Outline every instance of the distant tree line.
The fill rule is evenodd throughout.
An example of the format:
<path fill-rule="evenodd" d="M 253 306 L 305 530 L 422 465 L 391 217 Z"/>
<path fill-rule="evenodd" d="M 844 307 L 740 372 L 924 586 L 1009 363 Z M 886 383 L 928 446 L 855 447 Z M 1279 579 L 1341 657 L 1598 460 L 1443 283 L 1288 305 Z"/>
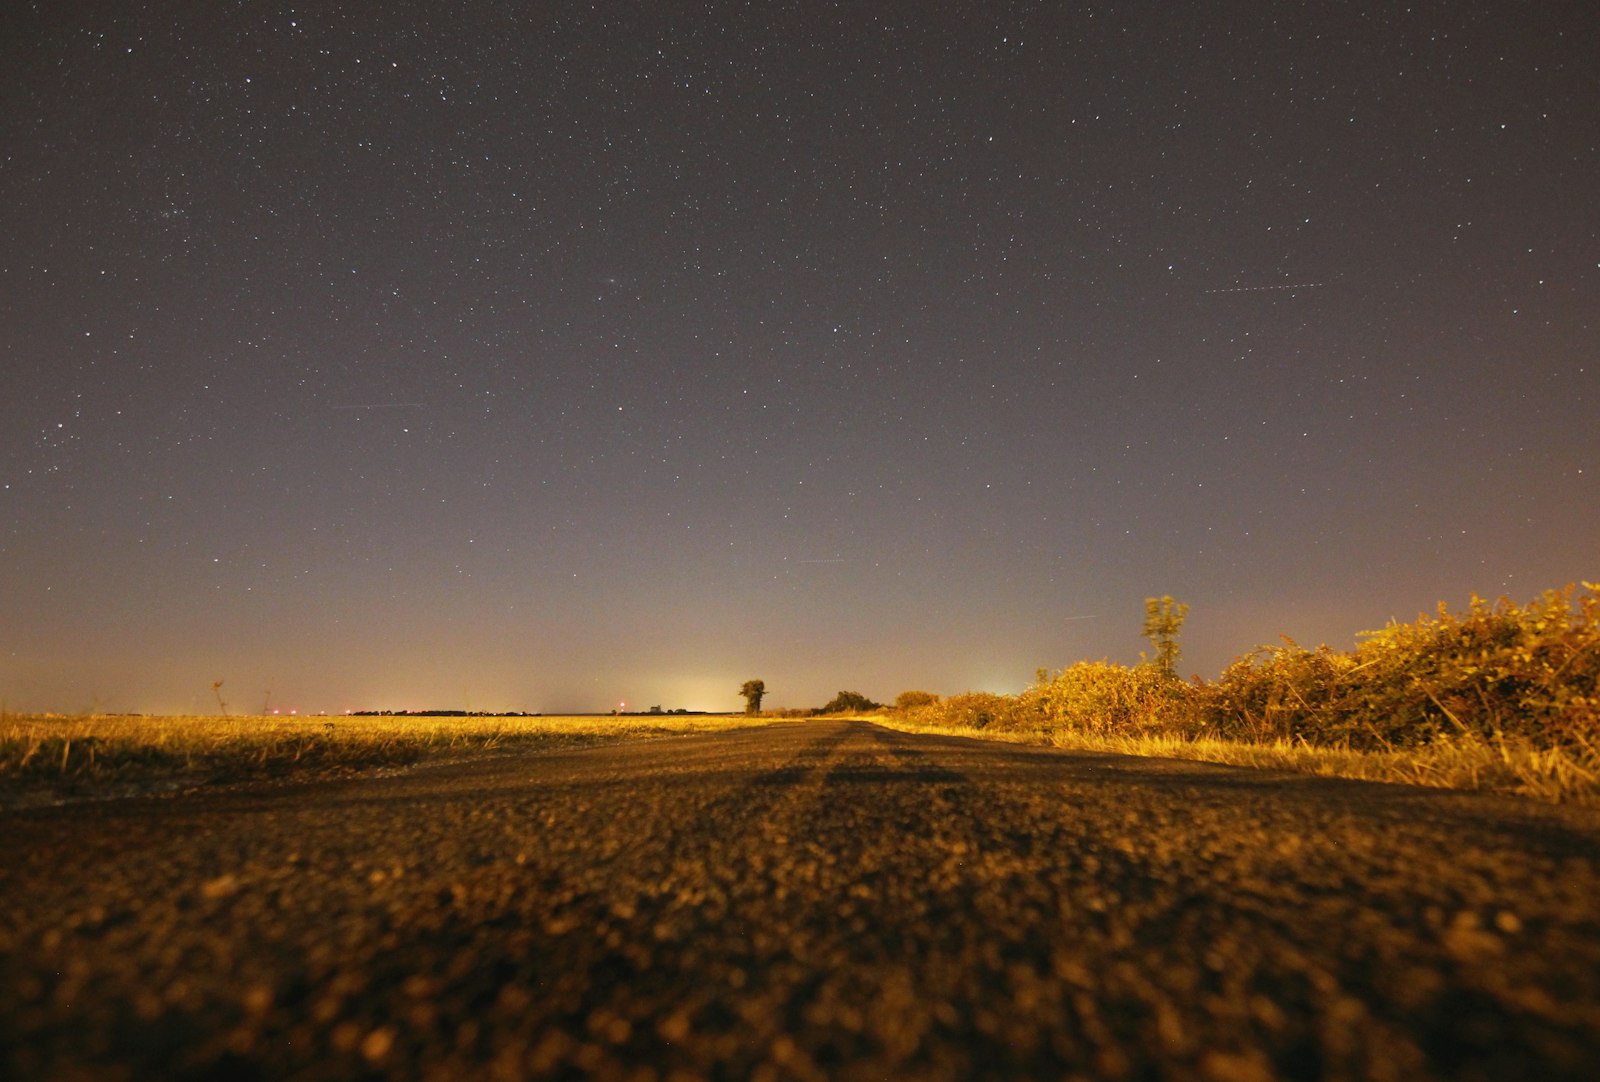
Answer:
<path fill-rule="evenodd" d="M 793 717 L 815 716 L 844 713 L 861 713 L 883 708 L 881 704 L 860 693 L 852 691 L 840 691 L 827 703 L 820 707 L 811 709 L 784 708 L 768 712 L 770 716 Z M 745 713 L 750 717 L 762 714 L 761 704 L 766 692 L 764 680 L 754 679 L 744 682 L 740 689 L 740 695 L 745 699 L 746 705 Z"/>

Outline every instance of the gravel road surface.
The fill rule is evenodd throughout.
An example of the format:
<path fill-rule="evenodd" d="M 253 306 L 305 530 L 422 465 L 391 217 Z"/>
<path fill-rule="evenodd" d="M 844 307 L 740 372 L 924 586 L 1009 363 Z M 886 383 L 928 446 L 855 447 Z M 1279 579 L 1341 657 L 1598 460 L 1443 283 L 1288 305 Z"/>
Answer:
<path fill-rule="evenodd" d="M 1592 1079 L 1600 1076 L 1600 813 L 1482 796 L 898 733 L 860 722 L 809 722 L 564 752 L 507 754 L 384 777 L 0 812 L 0 1077 L 11 1079 L 229 1078 L 1038 1079 Z"/>

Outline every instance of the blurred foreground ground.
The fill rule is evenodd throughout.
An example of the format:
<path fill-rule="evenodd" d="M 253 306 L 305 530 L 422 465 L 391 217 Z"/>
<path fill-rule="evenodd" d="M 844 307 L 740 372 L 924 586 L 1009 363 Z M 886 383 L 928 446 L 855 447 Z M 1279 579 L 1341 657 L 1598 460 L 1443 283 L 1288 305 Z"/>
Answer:
<path fill-rule="evenodd" d="M 592 748 L 504 753 L 369 779 L 264 784 L 243 790 L 0 811 L 0 1076 L 11 1078 L 435 1078 L 587 1075 L 622 1078 L 998 1078 L 1427 1079 L 1594 1078 L 1600 1060 L 1600 814 L 1477 795 L 895 733 L 864 722 L 819 721 Z"/>

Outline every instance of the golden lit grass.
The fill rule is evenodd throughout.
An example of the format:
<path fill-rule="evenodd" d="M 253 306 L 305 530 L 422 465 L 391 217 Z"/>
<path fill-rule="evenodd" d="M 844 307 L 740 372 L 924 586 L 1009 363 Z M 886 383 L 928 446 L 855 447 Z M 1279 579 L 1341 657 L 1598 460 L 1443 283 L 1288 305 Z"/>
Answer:
<path fill-rule="evenodd" d="M 910 727 L 1087 749 L 1157 755 L 1443 787 L 1496 791 L 1561 801 L 1600 802 L 1600 582 L 1546 591 L 1527 605 L 1474 598 L 1464 612 L 1441 604 L 1436 615 L 1366 633 L 1353 651 L 1307 650 L 1286 639 L 1282 647 L 1263 647 L 1237 659 L 1215 680 L 1178 681 L 1162 665 L 1080 661 L 1054 673 L 1040 668 L 1035 682 L 1016 695 L 969 691 L 943 699 L 914 691 L 898 717 Z"/>
<path fill-rule="evenodd" d="M 512 747 L 567 747 L 686 733 L 728 730 L 766 722 L 741 716 L 523 717 L 317 716 L 114 716 L 0 715 L 0 788 L 84 792 L 116 784 L 167 781 L 217 782 L 301 772 L 334 773 L 413 763 L 423 759 Z"/>
<path fill-rule="evenodd" d="M 1195 738 L 1163 734 L 1091 734 L 1069 729 L 1001 730 L 924 724 L 892 716 L 871 716 L 872 722 L 906 732 L 957 735 L 982 739 L 1143 756 L 1156 756 L 1358 779 L 1512 794 L 1557 802 L 1600 804 L 1600 757 L 1519 742 L 1466 739 L 1443 741 L 1417 748 L 1370 751 L 1278 741 L 1255 743 L 1203 737 Z"/>

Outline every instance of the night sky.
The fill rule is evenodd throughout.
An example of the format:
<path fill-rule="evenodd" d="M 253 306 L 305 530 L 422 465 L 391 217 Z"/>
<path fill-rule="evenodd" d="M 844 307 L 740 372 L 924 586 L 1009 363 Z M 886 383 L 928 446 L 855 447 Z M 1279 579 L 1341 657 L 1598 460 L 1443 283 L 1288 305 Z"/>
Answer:
<path fill-rule="evenodd" d="M 1180 669 L 1205 675 L 1279 635 L 1349 649 L 1359 632 L 1479 595 L 1520 599 L 1600 573 L 1600 16 L 1591 3 L 1339 3 L 141 3 L 5 3 L 0 28 L 0 692 L 7 710 L 215 711 L 214 681 L 232 710 L 738 708 L 744 679 L 765 679 L 769 706 L 816 706 L 843 688 L 888 700 L 904 689 L 1017 691 L 1042 666 L 1140 658 L 1144 597 L 1169 593 L 1191 604 Z"/>

